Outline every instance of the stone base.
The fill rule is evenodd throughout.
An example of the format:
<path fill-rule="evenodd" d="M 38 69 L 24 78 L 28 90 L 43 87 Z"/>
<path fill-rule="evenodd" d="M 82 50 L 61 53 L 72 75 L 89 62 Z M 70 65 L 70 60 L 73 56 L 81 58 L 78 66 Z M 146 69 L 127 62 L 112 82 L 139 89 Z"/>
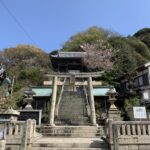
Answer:
<path fill-rule="evenodd" d="M 53 124 L 49 124 L 48 126 L 55 127 L 57 125 Z"/>
<path fill-rule="evenodd" d="M 108 112 L 107 117 L 108 115 L 108 119 L 112 119 L 114 121 L 121 121 L 121 112 L 117 109 L 110 109 Z"/>
<path fill-rule="evenodd" d="M 25 121 L 29 119 L 35 119 L 36 120 L 36 124 L 40 126 L 41 124 L 42 110 L 18 110 L 19 113 L 20 111 L 20 116 L 18 118 L 19 121 Z"/>

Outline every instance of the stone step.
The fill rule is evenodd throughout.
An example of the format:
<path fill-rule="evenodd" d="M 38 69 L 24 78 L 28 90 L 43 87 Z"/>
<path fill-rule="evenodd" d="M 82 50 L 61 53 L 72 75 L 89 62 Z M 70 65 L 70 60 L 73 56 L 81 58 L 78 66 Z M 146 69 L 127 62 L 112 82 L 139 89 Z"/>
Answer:
<path fill-rule="evenodd" d="M 62 113 L 59 113 L 59 116 L 65 115 L 66 116 L 71 116 L 77 118 L 84 118 L 85 116 L 84 115 L 85 113 L 83 109 L 81 110 L 79 109 L 78 111 L 78 108 L 76 113 L 74 110 L 74 112 L 67 114 L 65 114 L 71 111 L 70 109 L 66 110 L 62 111 L 64 110 L 60 111 L 58 111 Z M 73 111 L 73 110 L 72 109 L 72 111 Z M 81 115 L 81 116 L 80 117 L 80 115 Z"/>
<path fill-rule="evenodd" d="M 60 124 L 61 126 L 61 123 L 64 124 L 68 125 L 66 124 L 75 125 L 90 125 L 90 122 L 88 117 L 83 117 L 85 118 L 81 117 L 83 118 L 77 118 L 73 116 L 67 116 L 67 119 L 66 116 L 60 115 L 62 116 L 59 116 L 58 120 L 54 123 L 56 124 Z M 62 118 L 64 119 L 61 119 Z"/>
<path fill-rule="evenodd" d="M 65 113 L 61 114 L 60 114 L 58 118 L 59 119 L 61 119 L 63 117 L 65 119 L 69 119 L 76 120 L 74 119 L 83 120 L 88 120 L 88 117 L 83 115 L 85 114 L 83 113 L 79 113 L 79 115 L 76 115 L 76 113 L 68 114 L 68 116 L 65 115 Z M 81 115 L 82 115 L 82 116 L 81 117 Z"/>
<path fill-rule="evenodd" d="M 78 100 L 72 101 L 69 99 L 65 101 L 64 99 L 63 104 L 61 101 L 61 105 L 64 106 L 68 104 L 68 103 L 73 104 L 79 105 L 80 106 L 78 102 L 79 102 L 79 100 L 77 101 Z M 84 104 L 81 100 L 80 103 L 81 105 L 85 105 Z M 70 102 L 69 103 L 69 101 L 70 101 Z"/>
<path fill-rule="evenodd" d="M 89 125 L 90 127 L 91 124 L 88 119 L 86 122 L 81 120 L 82 121 L 77 120 L 79 121 L 74 121 L 70 120 L 66 119 L 68 120 L 61 120 L 55 121 L 55 124 L 58 125 L 69 125 L 67 124 L 74 125 L 81 125 L 79 126 L 83 125 L 81 126 Z"/>
<path fill-rule="evenodd" d="M 54 148 L 44 147 L 32 147 L 31 150 L 66 150 L 66 148 L 60 148 L 62 147 L 58 148 Z M 67 148 L 67 150 L 110 150 L 110 148 Z"/>
<path fill-rule="evenodd" d="M 102 126 L 97 126 L 99 127 L 93 126 L 57 126 L 53 127 L 45 126 L 40 128 L 39 127 L 39 131 L 42 135 L 47 136 L 60 137 L 58 136 L 63 137 L 98 137 L 96 136 L 101 137 L 105 135 L 104 132 L 104 127 Z"/>
<path fill-rule="evenodd" d="M 68 103 L 71 104 L 75 104 L 80 105 L 78 104 L 84 105 L 84 103 L 82 101 L 78 100 L 77 99 L 73 101 L 74 100 L 67 99 L 69 100 L 63 100 L 61 103 L 62 106 L 64 106 L 68 104 Z M 81 103 L 78 103 L 79 102 Z"/>
<path fill-rule="evenodd" d="M 79 148 L 84 149 L 94 148 L 98 149 L 96 148 L 106 149 L 107 147 L 107 150 L 109 146 L 106 142 L 99 138 L 50 138 L 42 137 L 44 138 L 37 139 L 32 145 L 32 146 L 31 150 L 36 149 L 43 148 L 43 149 L 44 150 L 44 148 L 51 149 L 53 148 L 54 149 L 62 148 L 63 149 L 81 149 Z"/>

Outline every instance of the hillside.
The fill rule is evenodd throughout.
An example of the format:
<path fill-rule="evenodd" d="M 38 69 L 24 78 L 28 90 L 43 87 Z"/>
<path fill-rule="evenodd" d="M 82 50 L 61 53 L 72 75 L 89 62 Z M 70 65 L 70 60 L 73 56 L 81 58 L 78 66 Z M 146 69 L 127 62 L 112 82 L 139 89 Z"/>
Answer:
<path fill-rule="evenodd" d="M 104 78 L 106 77 L 106 80 L 111 80 L 118 78 L 118 77 L 123 75 L 127 72 L 131 71 L 137 67 L 138 66 L 149 61 L 150 61 L 150 29 L 148 28 L 142 29 L 138 31 L 132 36 L 124 37 L 120 35 L 104 29 L 96 27 L 91 27 L 85 31 L 78 33 L 77 34 L 72 36 L 63 46 L 62 51 L 85 51 L 83 50 L 82 45 L 88 44 L 91 48 L 91 52 L 89 49 L 89 54 L 92 53 L 92 58 L 94 55 L 101 58 L 100 54 L 99 56 L 97 54 L 98 50 L 100 53 L 100 51 L 104 53 L 104 48 L 106 52 L 108 49 L 112 49 L 112 57 L 109 61 L 109 64 L 113 62 L 113 66 L 108 70 L 107 68 L 95 67 L 95 70 L 99 70 L 103 69 L 107 72 Z M 92 64 L 95 64 L 95 61 L 99 61 L 97 59 L 93 59 L 93 62 L 89 62 Z M 98 66 L 101 66 L 107 60 L 109 59 L 105 59 L 104 61 L 99 64 L 102 64 Z M 95 51 L 93 51 L 93 47 L 100 47 L 95 49 Z M 92 65 L 90 66 L 89 64 L 89 70 Z"/>
<path fill-rule="evenodd" d="M 15 80 L 13 96 L 12 96 L 9 104 L 14 106 L 15 108 L 16 106 L 16 102 L 19 103 L 16 101 L 20 101 L 20 98 L 24 90 L 30 85 L 42 85 L 42 83 L 44 79 L 44 74 L 47 73 L 51 72 L 50 62 L 48 54 L 43 51 L 40 49 L 34 46 L 28 45 L 18 45 L 18 46 L 11 48 L 7 48 L 3 50 L 0 54 L 0 63 L 4 65 L 6 69 L 7 76 L 12 80 L 14 78 Z M 3 85 L 2 83 L 0 86 L 2 87 Z M 0 88 L 1 90 L 4 88 Z"/>
<path fill-rule="evenodd" d="M 85 31 L 78 33 L 70 38 L 62 47 L 62 51 L 87 51 L 92 59 L 88 58 L 87 60 L 83 60 L 83 63 L 88 67 L 90 71 L 104 70 L 105 72 L 104 77 L 103 75 L 102 80 L 106 82 L 106 84 L 110 84 L 114 85 L 118 83 L 117 78 L 134 69 L 138 66 L 149 61 L 150 61 L 150 28 L 145 28 L 138 31 L 132 36 L 124 37 L 120 35 L 104 29 L 96 27 L 91 27 Z M 19 104 L 21 95 L 27 86 L 32 85 L 41 85 L 43 80 L 43 74 L 52 72 L 50 62 L 48 54 L 43 51 L 35 46 L 27 45 L 19 45 L 12 48 L 7 48 L 0 52 L 0 64 L 6 65 L 6 69 L 7 75 L 10 79 L 15 78 L 14 93 L 10 105 L 16 106 L 16 104 Z M 58 51 L 52 51 L 56 53 Z M 1 90 L 4 88 L 0 88 Z"/>
<path fill-rule="evenodd" d="M 144 28 L 140 30 L 135 33 L 134 36 L 135 37 L 145 43 L 148 47 L 150 50 L 150 28 Z"/>

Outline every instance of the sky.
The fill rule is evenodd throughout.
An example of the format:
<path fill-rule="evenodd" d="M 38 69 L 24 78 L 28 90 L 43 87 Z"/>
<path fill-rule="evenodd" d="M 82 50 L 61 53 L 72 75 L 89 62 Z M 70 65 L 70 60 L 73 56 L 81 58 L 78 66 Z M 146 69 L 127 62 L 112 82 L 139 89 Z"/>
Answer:
<path fill-rule="evenodd" d="M 118 33 L 124 36 L 132 35 L 140 29 L 147 27 L 150 27 L 150 0 L 0 0 L 0 50 L 3 50 L 5 48 L 14 47 L 19 44 L 29 44 L 37 46 L 43 50 L 48 53 L 53 50 L 61 49 L 64 43 L 73 35 L 86 30 L 90 27 L 95 26 L 110 30 Z"/>

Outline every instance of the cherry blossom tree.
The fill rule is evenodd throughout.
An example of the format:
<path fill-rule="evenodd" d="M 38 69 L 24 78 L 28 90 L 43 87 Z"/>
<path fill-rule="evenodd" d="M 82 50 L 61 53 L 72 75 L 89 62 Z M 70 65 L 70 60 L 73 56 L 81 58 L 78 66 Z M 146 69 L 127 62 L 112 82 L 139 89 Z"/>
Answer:
<path fill-rule="evenodd" d="M 88 68 L 93 69 L 103 70 L 107 70 L 107 71 L 112 69 L 114 63 L 113 62 L 113 56 L 114 58 L 113 49 L 104 41 L 100 40 L 99 42 L 91 44 L 86 43 L 86 44 L 81 45 L 81 47 L 87 54 L 87 58 L 86 56 L 83 60 L 83 63 L 87 65 Z"/>

